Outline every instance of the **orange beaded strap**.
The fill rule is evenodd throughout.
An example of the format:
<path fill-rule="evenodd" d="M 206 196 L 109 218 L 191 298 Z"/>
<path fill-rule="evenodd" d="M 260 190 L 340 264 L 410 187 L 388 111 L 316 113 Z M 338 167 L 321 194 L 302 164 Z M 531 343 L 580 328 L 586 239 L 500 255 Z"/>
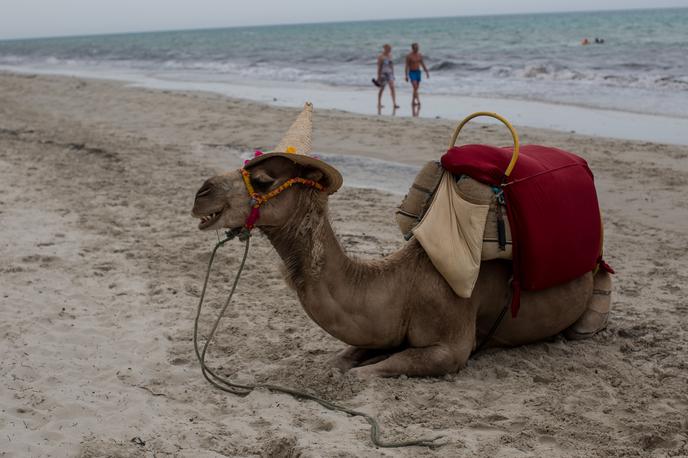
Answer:
<path fill-rule="evenodd" d="M 316 189 L 323 192 L 326 189 L 320 184 L 313 180 L 299 177 L 291 178 L 273 190 L 263 195 L 256 193 L 250 181 L 250 173 L 246 170 L 242 168 L 240 171 L 248 193 L 251 199 L 251 211 L 245 223 L 244 227 L 250 231 L 255 225 L 260 216 L 259 210 L 261 205 L 278 195 L 296 183 L 299 183 Z"/>

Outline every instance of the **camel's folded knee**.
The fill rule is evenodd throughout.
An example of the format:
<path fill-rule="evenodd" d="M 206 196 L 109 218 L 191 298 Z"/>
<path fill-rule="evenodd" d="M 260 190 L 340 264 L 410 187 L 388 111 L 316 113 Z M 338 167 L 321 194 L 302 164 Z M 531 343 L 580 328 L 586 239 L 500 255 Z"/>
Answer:
<path fill-rule="evenodd" d="M 428 362 L 427 373 L 421 375 L 432 375 L 437 376 L 451 373 L 455 373 L 466 366 L 470 353 L 466 352 L 462 349 L 450 346 L 438 345 L 427 353 Z"/>
<path fill-rule="evenodd" d="M 607 327 L 611 304 L 612 279 L 610 274 L 604 270 L 600 270 L 595 275 L 593 281 L 593 293 L 586 309 L 581 316 L 575 323 L 565 330 L 564 334 L 567 338 L 572 340 L 588 338 L 598 333 Z"/>
<path fill-rule="evenodd" d="M 394 354 L 383 360 L 369 365 L 352 369 L 353 374 L 363 377 L 381 376 L 386 377 L 403 375 L 412 376 L 439 376 L 456 372 L 467 364 L 470 348 L 456 348 L 445 345 L 439 344 L 427 347 L 409 348 Z"/>

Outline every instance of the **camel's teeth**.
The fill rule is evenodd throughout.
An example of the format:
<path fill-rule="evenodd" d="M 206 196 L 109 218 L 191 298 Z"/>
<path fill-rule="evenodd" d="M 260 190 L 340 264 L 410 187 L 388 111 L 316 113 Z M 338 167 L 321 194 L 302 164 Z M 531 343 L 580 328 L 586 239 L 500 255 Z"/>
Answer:
<path fill-rule="evenodd" d="M 219 212 L 215 212 L 205 216 L 202 216 L 201 219 L 202 223 L 207 223 L 219 216 L 220 213 Z"/>

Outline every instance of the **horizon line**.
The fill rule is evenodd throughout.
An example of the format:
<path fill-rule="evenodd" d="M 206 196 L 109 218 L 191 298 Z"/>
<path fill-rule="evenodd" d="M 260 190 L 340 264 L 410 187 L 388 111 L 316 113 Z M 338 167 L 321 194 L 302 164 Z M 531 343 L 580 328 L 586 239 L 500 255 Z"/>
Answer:
<path fill-rule="evenodd" d="M 0 42 L 65 38 L 81 38 L 101 36 L 111 36 L 135 34 L 148 34 L 178 32 L 207 31 L 216 30 L 250 28 L 310 25 L 320 25 L 354 23 L 398 21 L 411 20 L 450 19 L 456 18 L 516 16 L 531 15 L 563 14 L 613 12 L 666 10 L 677 9 L 688 9 L 688 6 L 671 6 L 665 7 L 649 8 L 645 7 L 620 9 L 616 8 L 608 9 L 557 11 L 546 11 L 511 13 L 472 14 L 462 15 L 415 17 L 400 17 L 377 19 L 366 19 L 323 21 L 252 24 L 248 25 L 232 25 L 224 26 L 180 28 L 145 30 L 135 30 L 116 32 L 94 33 L 37 36 L 16 38 L 6 38 L 0 37 Z"/>

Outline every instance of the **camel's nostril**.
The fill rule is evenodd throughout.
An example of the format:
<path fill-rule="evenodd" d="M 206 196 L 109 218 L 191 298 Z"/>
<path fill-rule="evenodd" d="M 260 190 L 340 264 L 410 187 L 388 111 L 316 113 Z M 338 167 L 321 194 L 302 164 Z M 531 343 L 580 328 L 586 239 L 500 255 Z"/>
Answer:
<path fill-rule="evenodd" d="M 208 194 L 212 191 L 212 185 L 208 184 L 207 184 L 203 186 L 199 190 L 196 195 L 196 198 L 198 198 Z"/>

